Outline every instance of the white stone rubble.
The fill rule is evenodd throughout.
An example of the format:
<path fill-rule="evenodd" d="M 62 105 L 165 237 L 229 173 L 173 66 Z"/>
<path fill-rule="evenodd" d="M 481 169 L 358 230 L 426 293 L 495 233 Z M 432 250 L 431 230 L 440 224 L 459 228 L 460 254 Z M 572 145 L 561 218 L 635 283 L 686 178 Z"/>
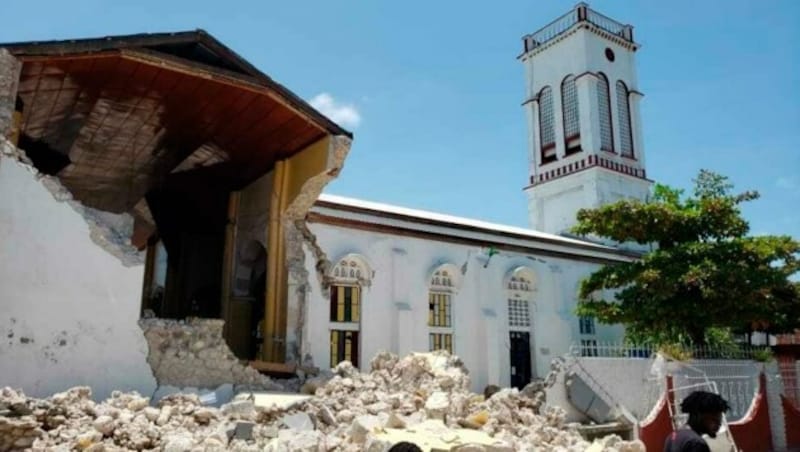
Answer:
<path fill-rule="evenodd" d="M 215 388 L 228 383 L 245 386 L 250 389 L 263 390 L 284 390 L 283 386 L 277 384 L 254 369 L 242 363 L 232 352 L 225 341 L 223 333 L 224 321 L 217 319 L 192 318 L 185 320 L 177 320 L 154 318 L 146 318 L 139 321 L 149 347 L 148 362 L 159 385 L 166 385 L 178 387 Z"/>
<path fill-rule="evenodd" d="M 402 359 L 384 352 L 373 359 L 371 373 L 362 375 L 347 361 L 336 367 L 327 381 L 320 379 L 307 383 L 305 390 L 313 387 L 315 396 L 288 409 L 257 406 L 245 393 L 219 409 L 203 406 L 196 395 L 177 394 L 166 397 L 153 406 L 138 394 L 115 393 L 103 403 L 93 403 L 89 388 L 75 388 L 43 400 L 32 399 L 8 388 L 0 390 L 0 450 L 65 451 L 69 450 L 106 451 L 152 449 L 166 451 L 366 451 L 383 452 L 400 440 L 413 441 L 425 450 L 506 451 L 558 450 L 563 451 L 645 451 L 642 444 L 609 437 L 591 443 L 582 439 L 574 426 L 565 424 L 563 410 L 544 404 L 540 390 L 503 389 L 488 399 L 470 392 L 468 373 L 458 358 L 442 353 L 413 354 Z"/>

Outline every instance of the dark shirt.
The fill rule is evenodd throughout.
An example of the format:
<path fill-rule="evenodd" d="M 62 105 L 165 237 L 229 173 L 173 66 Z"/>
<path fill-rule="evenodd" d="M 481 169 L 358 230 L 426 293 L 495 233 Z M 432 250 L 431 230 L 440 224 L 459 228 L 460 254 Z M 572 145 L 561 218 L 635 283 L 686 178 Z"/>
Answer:
<path fill-rule="evenodd" d="M 683 428 L 670 434 L 665 441 L 664 452 L 710 452 L 710 448 L 703 438 L 690 428 Z"/>

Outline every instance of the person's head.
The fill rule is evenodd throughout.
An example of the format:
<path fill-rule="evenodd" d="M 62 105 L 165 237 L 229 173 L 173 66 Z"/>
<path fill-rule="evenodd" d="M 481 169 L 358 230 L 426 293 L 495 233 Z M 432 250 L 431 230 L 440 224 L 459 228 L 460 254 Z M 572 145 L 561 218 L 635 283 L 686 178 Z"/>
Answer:
<path fill-rule="evenodd" d="M 395 444 L 391 447 L 388 452 L 422 452 L 422 449 L 416 445 L 410 442 L 404 442 L 406 441 Z"/>
<path fill-rule="evenodd" d="M 484 398 L 488 400 L 490 398 L 496 393 L 500 391 L 500 387 L 496 385 L 490 384 L 485 387 L 484 392 Z"/>
<path fill-rule="evenodd" d="M 695 391 L 685 398 L 681 404 L 681 411 L 689 415 L 688 425 L 699 434 L 707 434 L 714 439 L 722 424 L 722 415 L 730 408 L 728 402 L 717 394 L 704 391 Z"/>

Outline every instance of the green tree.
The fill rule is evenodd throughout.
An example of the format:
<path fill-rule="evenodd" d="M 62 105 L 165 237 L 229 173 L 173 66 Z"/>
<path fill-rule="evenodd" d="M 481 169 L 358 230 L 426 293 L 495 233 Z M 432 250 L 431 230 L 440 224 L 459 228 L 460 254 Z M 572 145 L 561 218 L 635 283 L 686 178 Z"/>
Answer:
<path fill-rule="evenodd" d="M 800 286 L 789 279 L 799 270 L 800 244 L 788 236 L 748 236 L 749 226 L 741 214 L 740 204 L 759 198 L 756 192 L 732 193 L 732 186 L 726 177 L 703 170 L 695 180 L 694 193 L 688 197 L 684 191 L 656 184 L 651 200 L 644 202 L 625 200 L 598 208 L 580 210 L 574 233 L 599 236 L 621 243 L 628 242 L 653 245 L 652 250 L 635 261 L 605 266 L 585 279 L 580 286 L 578 315 L 596 317 L 601 323 L 624 323 L 630 341 L 638 342 L 707 344 L 707 333 L 713 328 L 743 331 L 761 330 L 774 333 L 790 331 L 800 325 Z"/>

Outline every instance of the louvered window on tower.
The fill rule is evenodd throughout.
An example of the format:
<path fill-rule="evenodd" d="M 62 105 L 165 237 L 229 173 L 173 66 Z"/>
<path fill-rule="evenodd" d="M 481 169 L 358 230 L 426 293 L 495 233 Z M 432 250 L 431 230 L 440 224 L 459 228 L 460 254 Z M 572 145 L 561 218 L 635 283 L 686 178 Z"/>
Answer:
<path fill-rule="evenodd" d="M 614 148 L 613 131 L 609 83 L 607 78 L 603 73 L 598 74 L 597 92 L 599 115 L 599 120 L 601 143 L 601 150 L 610 152 L 614 152 Z"/>
<path fill-rule="evenodd" d="M 564 137 L 566 154 L 576 153 L 581 151 L 578 101 L 575 77 L 569 74 L 563 81 L 561 87 L 562 106 L 564 130 Z"/>
<path fill-rule="evenodd" d="M 541 156 L 542 163 L 548 163 L 556 160 L 555 121 L 552 90 L 550 87 L 546 87 L 541 90 L 539 97 L 539 124 L 540 134 Z"/>
<path fill-rule="evenodd" d="M 620 132 L 620 152 L 622 156 L 633 158 L 634 154 L 632 132 L 631 119 L 629 103 L 629 90 L 623 81 L 617 81 L 616 86 L 617 107 Z"/>

